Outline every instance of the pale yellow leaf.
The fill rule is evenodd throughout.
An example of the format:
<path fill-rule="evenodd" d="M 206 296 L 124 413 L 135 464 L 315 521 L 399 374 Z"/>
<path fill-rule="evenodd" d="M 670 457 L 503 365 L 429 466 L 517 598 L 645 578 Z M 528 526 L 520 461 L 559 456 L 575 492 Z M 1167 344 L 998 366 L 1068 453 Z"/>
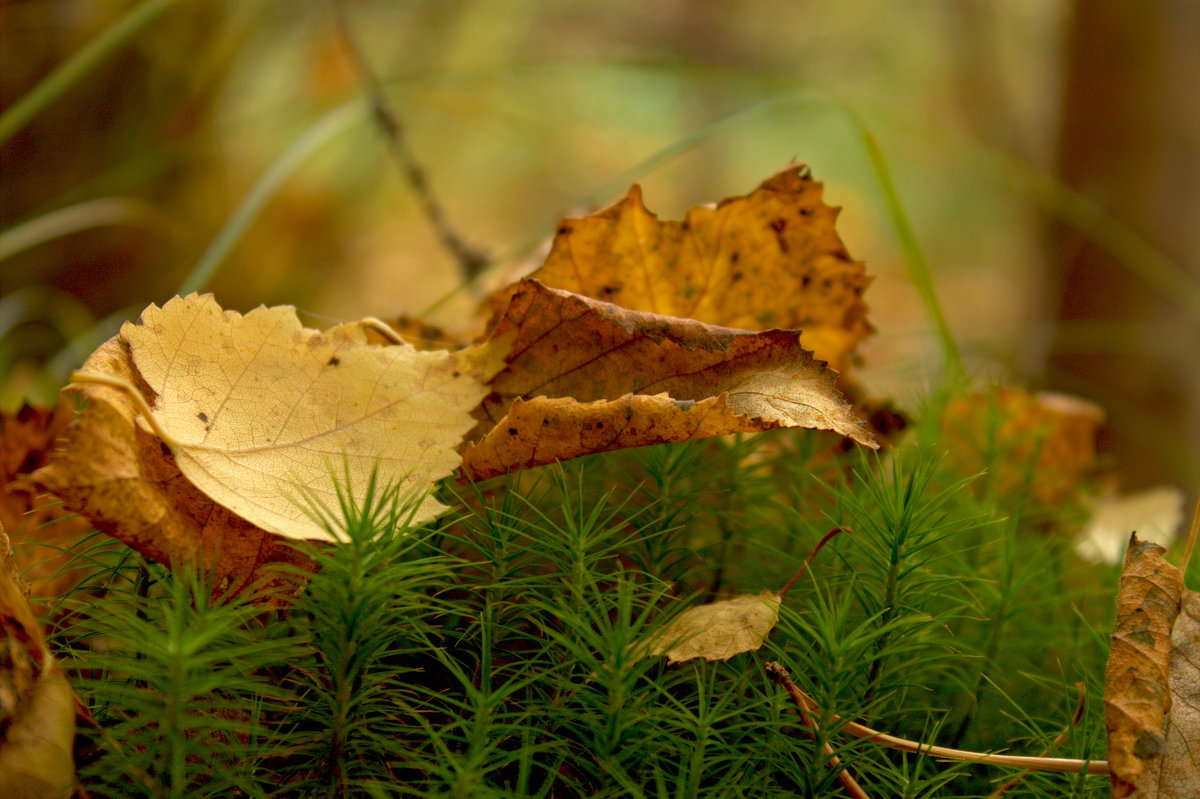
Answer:
<path fill-rule="evenodd" d="M 652 655 L 666 655 L 669 662 L 676 663 L 700 657 L 710 660 L 724 660 L 741 653 L 758 649 L 778 621 L 781 597 L 767 590 L 758 595 L 743 595 L 733 599 L 696 607 L 682 613 L 657 636 L 648 651 Z"/>
<path fill-rule="evenodd" d="M 330 533 L 308 516 L 297 500 L 300 486 L 337 508 L 330 472 L 342 474 L 343 457 L 349 469 L 352 494 L 360 495 L 373 468 L 383 483 L 400 483 L 420 493 L 458 466 L 457 444 L 474 423 L 470 413 L 487 392 L 460 353 L 420 352 L 408 345 L 369 345 L 360 325 L 344 325 L 322 332 L 302 327 L 292 307 L 260 307 L 245 315 L 221 309 L 210 295 L 191 295 L 147 308 L 136 323 L 125 323 L 119 337 L 129 345 L 137 372 L 154 394 L 153 415 L 186 478 L 212 499 L 260 528 L 293 538 L 330 539 Z M 446 509 L 438 501 L 426 496 L 414 518 L 426 522 Z"/>

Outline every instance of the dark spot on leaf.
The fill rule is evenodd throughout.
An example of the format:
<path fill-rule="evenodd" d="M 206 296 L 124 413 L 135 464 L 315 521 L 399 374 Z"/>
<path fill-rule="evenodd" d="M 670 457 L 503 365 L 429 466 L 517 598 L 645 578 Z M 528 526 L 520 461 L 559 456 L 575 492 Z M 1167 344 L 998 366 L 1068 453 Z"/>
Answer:
<path fill-rule="evenodd" d="M 569 225 L 561 225 L 557 230 L 557 235 L 567 235 L 573 233 L 573 227 Z"/>
<path fill-rule="evenodd" d="M 1165 750 L 1165 741 L 1160 733 L 1150 730 L 1144 730 L 1136 737 L 1132 750 L 1134 755 L 1142 760 L 1148 760 L 1161 756 Z"/>
<path fill-rule="evenodd" d="M 743 272 L 738 271 L 731 274 L 731 282 L 735 282 L 743 278 Z"/>
<path fill-rule="evenodd" d="M 802 278 L 801 285 L 805 288 L 809 286 L 811 282 L 811 275 L 804 275 Z"/>
<path fill-rule="evenodd" d="M 610 296 L 620 290 L 618 286 L 605 286 L 600 289 L 600 293 L 606 296 Z"/>
<path fill-rule="evenodd" d="M 785 219 L 778 218 L 769 223 L 770 228 L 775 231 L 778 244 L 783 253 L 789 252 L 790 246 L 783 234 L 786 227 Z"/>
<path fill-rule="evenodd" d="M 327 363 L 327 365 L 336 367 L 340 364 L 340 360 L 337 356 L 332 356 Z"/>
<path fill-rule="evenodd" d="M 40 464 L 40 453 L 36 452 L 29 452 L 18 468 L 15 474 L 24 474 L 35 470 Z"/>
<path fill-rule="evenodd" d="M 597 422 L 595 426 L 599 429 L 603 429 L 605 423 L 601 422 Z"/>
<path fill-rule="evenodd" d="M 824 290 L 828 291 L 832 286 L 832 280 L 826 277 L 822 282 L 822 286 Z"/>
<path fill-rule="evenodd" d="M 730 263 L 735 264 L 739 261 L 740 257 L 740 252 L 734 251 L 730 256 Z"/>
<path fill-rule="evenodd" d="M 548 417 L 544 417 L 542 421 L 542 426 L 547 426 L 549 425 L 549 421 Z"/>
<path fill-rule="evenodd" d="M 197 417 L 201 422 L 206 423 L 209 421 L 207 415 L 203 412 L 198 412 Z"/>
<path fill-rule="evenodd" d="M 460 371 L 456 370 L 452 372 L 452 377 L 457 379 L 460 375 Z"/>
<path fill-rule="evenodd" d="M 799 216 L 805 217 L 812 216 L 813 210 L 809 208 L 799 208 Z"/>
<path fill-rule="evenodd" d="M 508 430 L 509 435 L 517 435 L 518 431 L 517 428 L 511 427 Z"/>
<path fill-rule="evenodd" d="M 681 226 L 681 231 L 686 231 L 690 230 L 690 224 L 688 221 L 684 221 Z"/>
<path fill-rule="evenodd" d="M 168 457 L 172 456 L 172 453 L 168 445 L 164 442 L 159 441 L 161 453 L 165 456 Z"/>

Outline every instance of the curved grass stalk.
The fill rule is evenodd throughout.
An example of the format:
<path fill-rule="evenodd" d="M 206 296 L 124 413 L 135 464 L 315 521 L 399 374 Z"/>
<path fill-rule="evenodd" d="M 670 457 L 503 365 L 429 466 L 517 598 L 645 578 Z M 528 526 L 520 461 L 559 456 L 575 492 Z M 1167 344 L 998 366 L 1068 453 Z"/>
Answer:
<path fill-rule="evenodd" d="M 1017 768 L 1026 770 L 1065 773 L 1085 773 L 1091 775 L 1108 775 L 1109 769 L 1108 762 L 1072 759 L 991 754 L 954 749 L 895 737 L 854 722 L 844 720 L 834 714 L 832 718 L 835 723 L 842 723 L 841 730 L 850 735 L 868 740 L 901 751 L 931 756 L 940 759 L 959 760 Z M 765 669 L 769 676 L 785 689 L 795 705 L 805 713 L 819 713 L 820 709 L 814 700 L 790 679 L 788 672 L 778 662 L 767 662 Z"/>
<path fill-rule="evenodd" d="M 49 241 L 92 228 L 122 225 L 150 229 L 160 221 L 161 214 L 151 206 L 137 199 L 120 197 L 108 197 L 83 202 L 46 213 L 0 232 L 0 261 Z"/>
<path fill-rule="evenodd" d="M 55 69 L 32 89 L 0 115 L 0 145 L 7 141 L 71 86 L 113 53 L 160 14 L 175 4 L 178 0 L 146 0 L 132 9 Z"/>
<path fill-rule="evenodd" d="M 359 98 L 342 104 L 327 113 L 311 126 L 286 149 L 268 168 L 245 196 L 217 234 L 181 286 L 178 293 L 183 296 L 200 290 L 209 282 L 229 253 L 269 201 L 303 161 L 331 139 L 365 117 L 368 109 Z"/>

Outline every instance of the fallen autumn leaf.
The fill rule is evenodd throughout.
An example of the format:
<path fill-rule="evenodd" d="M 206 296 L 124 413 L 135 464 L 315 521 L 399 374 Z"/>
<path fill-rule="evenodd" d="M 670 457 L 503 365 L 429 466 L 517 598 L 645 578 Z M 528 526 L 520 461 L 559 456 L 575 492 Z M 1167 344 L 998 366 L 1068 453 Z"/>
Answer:
<path fill-rule="evenodd" d="M 807 166 L 794 163 L 768 179 L 749 195 L 727 198 L 714 207 L 693 207 L 683 221 L 661 221 L 644 207 L 640 188 L 634 184 L 626 198 L 588 217 L 562 220 L 546 263 L 531 275 L 544 284 L 636 310 L 746 330 L 791 329 L 803 331 L 804 346 L 836 370 L 844 371 L 859 342 L 872 332 L 862 295 L 870 281 L 863 264 L 851 258 L 834 227 L 839 210 L 822 202 L 822 184 L 811 179 Z"/>

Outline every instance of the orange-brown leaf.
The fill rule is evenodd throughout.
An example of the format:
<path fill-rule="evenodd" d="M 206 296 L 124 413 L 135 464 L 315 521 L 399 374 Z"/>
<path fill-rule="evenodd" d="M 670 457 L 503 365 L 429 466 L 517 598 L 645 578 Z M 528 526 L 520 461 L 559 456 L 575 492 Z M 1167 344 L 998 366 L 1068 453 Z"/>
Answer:
<path fill-rule="evenodd" d="M 956 398 L 946 405 L 942 418 L 944 441 L 952 464 L 963 474 L 976 474 L 988 467 L 997 491 L 1003 494 L 1022 490 L 1026 486 L 1035 498 L 1044 503 L 1058 503 L 1076 494 L 1084 477 L 1096 464 L 1096 434 L 1105 417 L 1103 409 L 1091 402 L 1062 394 L 1029 392 L 1018 388 L 999 388 L 991 391 Z"/>
<path fill-rule="evenodd" d="M 829 430 L 874 447 L 874 440 L 835 388 L 836 375 L 804 349 L 796 332 L 775 330 L 757 333 L 636 311 L 548 287 L 527 278 L 516 285 L 506 309 L 491 332 L 507 363 L 490 381 L 491 392 L 475 414 L 480 421 L 472 438 L 485 440 L 467 451 L 465 475 L 492 474 L 502 467 L 516 468 L 609 449 L 777 427 L 804 427 Z M 571 398 L 551 403 L 541 398 Z M 514 408 L 517 399 L 527 402 Z"/>
<path fill-rule="evenodd" d="M 463 455 L 462 476 L 468 480 L 480 480 L 518 470 L 552 463 L 588 454 L 710 437 L 738 432 L 758 432 L 783 426 L 778 423 L 736 414 L 728 406 L 728 394 L 697 401 L 675 399 L 664 393 L 655 395 L 627 394 L 617 399 L 582 403 L 568 397 L 536 397 L 528 401 L 517 399 L 504 417 L 480 442 L 469 444 Z"/>
<path fill-rule="evenodd" d="M 1119 589 L 1118 606 L 1106 674 L 1105 700 L 1110 772 L 1114 798 L 1135 795 L 1149 799 L 1200 795 L 1200 754 L 1193 744 L 1200 739 L 1200 597 L 1186 589 L 1179 571 L 1163 559 L 1163 547 L 1139 540 L 1135 534 L 1130 541 Z"/>
<path fill-rule="evenodd" d="M 531 276 L 548 285 L 638 310 L 749 330 L 778 328 L 803 330 L 804 345 L 835 369 L 843 370 L 859 342 L 872 331 L 862 296 L 869 282 L 863 263 L 852 260 L 834 227 L 838 211 L 822 202 L 822 184 L 811 180 L 807 167 L 794 163 L 762 183 L 752 194 L 725 199 L 716 207 L 693 207 L 683 221 L 661 221 L 644 207 L 639 186 L 633 186 L 625 199 L 585 218 L 563 220 L 545 264 Z"/>

